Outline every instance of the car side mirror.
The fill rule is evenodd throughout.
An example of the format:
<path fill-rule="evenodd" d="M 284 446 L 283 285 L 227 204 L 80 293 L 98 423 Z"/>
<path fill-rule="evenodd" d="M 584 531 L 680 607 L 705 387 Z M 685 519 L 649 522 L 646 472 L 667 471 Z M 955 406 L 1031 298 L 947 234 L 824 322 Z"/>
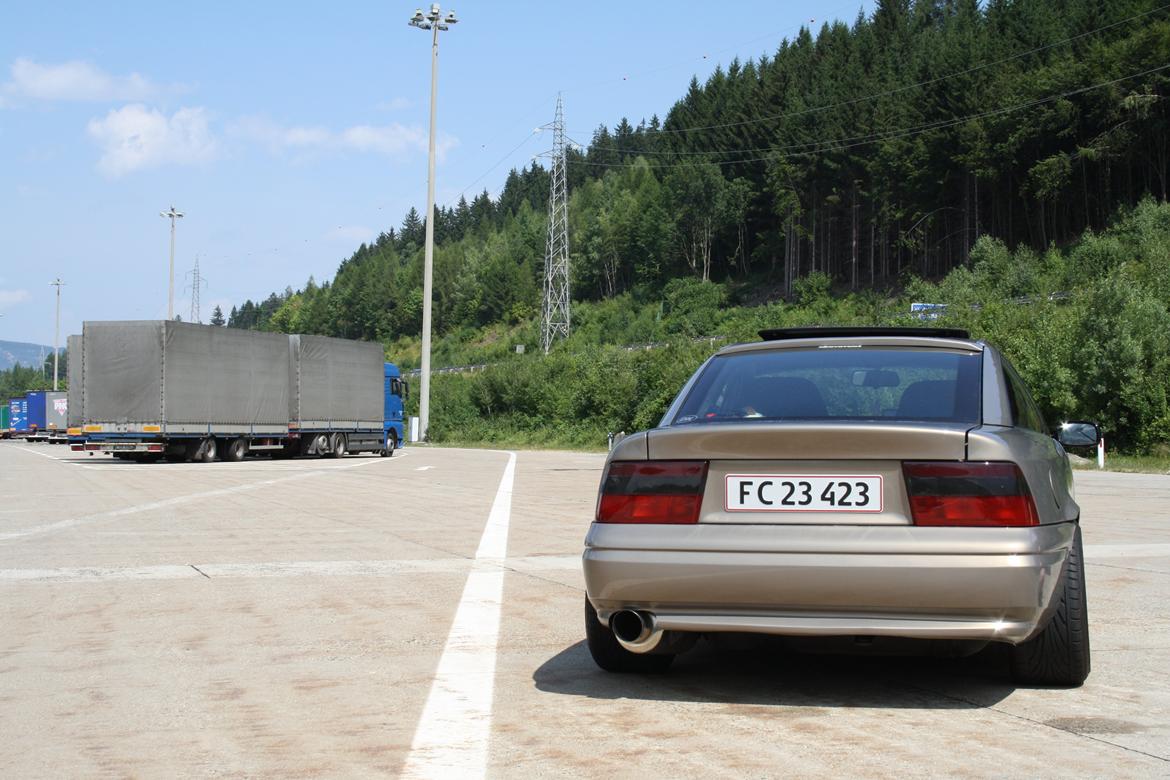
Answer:
<path fill-rule="evenodd" d="M 1099 428 L 1095 423 L 1082 421 L 1064 422 L 1059 426 L 1056 436 L 1057 440 L 1065 447 L 1089 447 L 1096 446 L 1101 438 L 1101 433 Z"/>

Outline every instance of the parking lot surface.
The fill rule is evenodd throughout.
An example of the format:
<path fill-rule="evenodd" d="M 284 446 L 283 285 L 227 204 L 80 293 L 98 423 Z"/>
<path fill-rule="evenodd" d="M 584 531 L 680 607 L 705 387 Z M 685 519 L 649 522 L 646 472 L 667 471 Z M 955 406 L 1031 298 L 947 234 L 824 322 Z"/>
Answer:
<path fill-rule="evenodd" d="M 1168 776 L 1170 764 L 1170 476 L 1077 472 L 1086 548 L 1093 672 L 1076 691 L 1014 687 L 999 653 L 987 652 L 965 659 L 807 655 L 787 651 L 775 641 L 702 642 L 663 676 L 614 676 L 596 669 L 583 642 L 581 547 L 593 509 L 603 457 L 595 454 L 411 448 L 388 458 L 142 465 L 72 454 L 60 447 L 2 442 L 0 460 L 0 765 L 5 777 L 251 775 L 564 777 L 872 775 L 879 776 Z"/>

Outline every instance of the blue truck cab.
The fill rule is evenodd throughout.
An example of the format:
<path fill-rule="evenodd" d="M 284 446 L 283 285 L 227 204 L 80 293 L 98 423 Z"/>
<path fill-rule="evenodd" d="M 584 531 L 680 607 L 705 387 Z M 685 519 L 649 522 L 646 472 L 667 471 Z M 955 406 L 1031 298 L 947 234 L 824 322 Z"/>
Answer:
<path fill-rule="evenodd" d="M 402 447 L 406 439 L 404 424 L 404 402 L 409 392 L 409 388 L 398 367 L 387 361 L 384 365 L 384 453 L 388 455 L 395 449 Z"/>

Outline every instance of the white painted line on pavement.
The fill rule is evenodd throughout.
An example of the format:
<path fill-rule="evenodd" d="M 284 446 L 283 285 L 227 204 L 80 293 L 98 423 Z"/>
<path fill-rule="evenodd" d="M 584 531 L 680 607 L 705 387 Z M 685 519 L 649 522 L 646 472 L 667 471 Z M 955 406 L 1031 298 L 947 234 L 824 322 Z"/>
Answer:
<path fill-rule="evenodd" d="M 1170 543 L 1114 543 L 1112 544 L 1093 544 L 1084 546 L 1085 557 L 1090 561 L 1101 558 L 1149 558 L 1170 557 Z"/>
<path fill-rule="evenodd" d="M 477 565 L 482 571 L 488 566 L 487 562 L 479 563 L 463 558 L 438 558 L 434 559 L 400 559 L 353 561 L 306 561 L 239 563 L 193 563 L 197 569 L 210 579 L 250 579 L 316 577 L 388 577 L 409 574 L 464 574 Z M 20 582 L 63 583 L 113 581 L 163 580 L 202 576 L 187 564 L 163 564 L 137 567 L 80 567 L 41 569 L 0 569 L 0 581 Z M 498 563 L 501 568 L 525 573 L 580 570 L 581 556 L 528 556 L 506 559 Z"/>
<path fill-rule="evenodd" d="M 111 568 L 91 567 L 62 569 L 12 569 L 0 570 L 0 581 L 37 582 L 82 582 L 116 580 L 155 580 L 178 579 L 199 575 L 190 566 L 180 565 L 155 565 L 157 566 Z"/>
<path fill-rule="evenodd" d="M 516 457 L 511 451 L 475 557 L 477 564 L 469 574 L 425 705 L 401 775 L 412 778 L 485 777 L 487 767 L 498 637 L 505 571 L 497 565 L 505 560 Z"/>
<path fill-rule="evenodd" d="M 424 471 L 431 470 L 435 467 L 433 466 L 421 466 L 416 468 L 417 471 Z"/>
<path fill-rule="evenodd" d="M 336 472 L 384 462 L 386 459 L 376 458 L 338 465 L 292 475 L 225 488 L 201 492 L 76 518 L 72 518 L 11 532 L 0 534 L 0 543 L 47 534 L 97 522 L 171 507 L 204 499 L 239 493 L 299 479 L 330 474 Z"/>
<path fill-rule="evenodd" d="M 36 449 L 32 449 L 30 445 L 19 446 L 15 444 L 5 446 L 10 446 L 17 451 L 24 452 L 53 460 L 58 461 L 63 461 L 63 459 L 54 455 L 44 452 L 37 451 Z"/>

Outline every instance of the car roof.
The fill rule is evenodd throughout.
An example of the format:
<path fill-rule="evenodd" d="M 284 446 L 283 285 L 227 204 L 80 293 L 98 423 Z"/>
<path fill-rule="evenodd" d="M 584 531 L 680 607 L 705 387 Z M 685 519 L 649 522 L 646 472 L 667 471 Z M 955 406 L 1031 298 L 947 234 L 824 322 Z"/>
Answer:
<path fill-rule="evenodd" d="M 882 327 L 805 327 L 803 328 L 769 329 L 759 331 L 764 341 L 730 345 L 718 350 L 718 355 L 778 349 L 842 348 L 867 346 L 874 347 L 925 348 L 957 350 L 969 352 L 981 352 L 988 346 L 981 341 L 971 339 L 965 330 L 946 328 Z"/>

